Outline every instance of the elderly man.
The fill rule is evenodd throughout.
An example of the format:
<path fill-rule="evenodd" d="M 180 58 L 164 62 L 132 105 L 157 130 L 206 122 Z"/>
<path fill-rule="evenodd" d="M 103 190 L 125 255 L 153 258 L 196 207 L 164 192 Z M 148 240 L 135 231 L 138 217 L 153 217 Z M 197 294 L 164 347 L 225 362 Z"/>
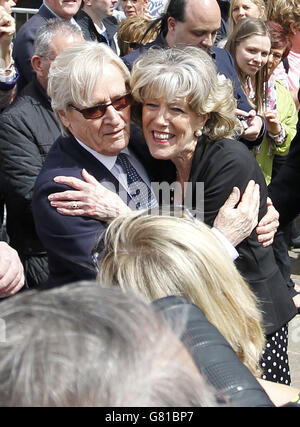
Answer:
<path fill-rule="evenodd" d="M 48 196 L 66 189 L 55 177 L 61 175 L 82 178 L 82 169 L 85 178 L 88 170 L 94 177 L 95 182 L 100 182 L 111 188 L 117 193 L 125 195 L 125 202 L 137 208 L 148 206 L 148 202 L 154 203 L 149 187 L 151 182 L 157 182 L 157 172 L 149 158 L 149 163 L 142 164 L 129 144 L 130 132 L 130 109 L 131 97 L 129 91 L 129 71 L 121 59 L 116 56 L 112 50 L 102 43 L 87 42 L 66 50 L 51 66 L 48 91 L 52 101 L 52 106 L 60 119 L 63 135 L 52 146 L 35 186 L 33 198 L 33 212 L 37 232 L 48 251 L 50 274 L 48 285 L 55 286 L 81 279 L 94 279 L 97 273 L 93 263 L 92 250 L 105 227 L 104 223 L 92 218 L 80 216 L 75 217 L 60 215 L 55 208 L 55 203 L 50 206 Z M 224 208 L 230 219 L 230 233 L 249 231 L 249 235 L 256 223 L 241 225 L 240 221 L 248 220 L 245 215 L 252 206 L 252 196 L 242 199 L 242 210 L 234 209 L 240 198 L 235 193 Z M 134 189 L 131 181 L 142 181 L 142 188 Z M 71 203 L 75 211 L 79 207 L 77 203 Z M 225 226 L 219 221 L 219 228 L 223 231 Z M 248 234 L 243 236 L 239 242 L 245 238 Z"/>
<path fill-rule="evenodd" d="M 94 40 L 108 44 L 118 55 L 119 53 L 119 49 L 116 36 L 119 24 L 117 20 L 113 15 L 117 1 L 118 0 L 83 0 L 83 6 L 76 16 L 75 20 L 82 30 L 85 40 Z"/>
<path fill-rule="evenodd" d="M 255 112 L 250 106 L 242 89 L 237 75 L 232 57 L 225 49 L 214 47 L 218 31 L 221 25 L 221 12 L 217 0 L 171 0 L 164 15 L 160 17 L 161 25 L 161 32 L 156 40 L 122 58 L 130 70 L 133 63 L 136 59 L 143 49 L 147 49 L 151 47 L 158 47 L 163 48 L 189 45 L 198 47 L 210 53 L 214 59 L 218 72 L 233 82 L 238 109 L 237 113 L 242 116 L 247 118 L 247 122 L 248 128 L 244 131 L 242 140 L 248 147 L 261 143 L 265 133 L 265 126 L 264 119 Z"/>
<path fill-rule="evenodd" d="M 46 93 L 49 67 L 56 56 L 66 48 L 83 41 L 80 29 L 69 22 L 56 19 L 52 19 L 39 29 L 35 42 L 34 53 L 31 61 L 36 77 L 23 90 L 12 105 L 1 115 L 0 130 L 0 155 L 1 159 L 0 176 L 0 191 L 3 196 L 7 211 L 7 230 L 11 245 L 17 250 L 25 268 L 27 287 L 40 287 L 46 281 L 48 269 L 46 252 L 35 231 L 32 214 L 31 204 L 33 187 L 50 147 L 60 134 L 59 124 L 51 106 L 50 101 Z"/>
<path fill-rule="evenodd" d="M 65 20 L 71 20 L 74 24 L 73 17 L 78 11 L 81 4 L 81 0 L 63 1 L 65 0 L 44 0 L 44 1 L 37 14 L 33 16 L 24 24 L 22 26 L 18 32 L 14 44 L 13 55 L 15 62 L 15 64 L 20 74 L 20 77 L 18 83 L 18 92 L 28 83 L 32 80 L 35 74 L 31 64 L 31 60 L 33 53 L 34 41 L 37 30 L 51 18 L 59 18 Z"/>

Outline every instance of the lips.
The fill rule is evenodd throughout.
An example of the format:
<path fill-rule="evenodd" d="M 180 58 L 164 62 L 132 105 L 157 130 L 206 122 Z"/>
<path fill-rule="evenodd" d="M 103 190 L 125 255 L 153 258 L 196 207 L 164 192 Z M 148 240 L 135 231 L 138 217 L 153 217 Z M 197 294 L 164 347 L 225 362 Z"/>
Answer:
<path fill-rule="evenodd" d="M 174 137 L 174 134 L 166 133 L 167 132 L 152 131 L 152 134 L 155 141 L 161 143 L 165 143 L 169 142 L 170 139 Z"/>

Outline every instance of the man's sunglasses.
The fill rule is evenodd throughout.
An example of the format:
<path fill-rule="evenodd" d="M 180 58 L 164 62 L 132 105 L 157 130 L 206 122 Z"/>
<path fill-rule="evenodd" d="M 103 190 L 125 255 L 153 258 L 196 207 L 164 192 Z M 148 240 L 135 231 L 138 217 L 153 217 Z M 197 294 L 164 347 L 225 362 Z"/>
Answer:
<path fill-rule="evenodd" d="M 71 104 L 68 106 L 79 112 L 83 115 L 85 119 L 98 119 L 102 117 L 103 117 L 106 112 L 106 110 L 109 106 L 113 106 L 116 111 L 120 111 L 124 109 L 129 106 L 132 102 L 132 97 L 131 93 L 128 93 L 124 95 L 107 104 L 99 104 L 93 107 L 91 107 L 84 109 L 80 109 Z"/>

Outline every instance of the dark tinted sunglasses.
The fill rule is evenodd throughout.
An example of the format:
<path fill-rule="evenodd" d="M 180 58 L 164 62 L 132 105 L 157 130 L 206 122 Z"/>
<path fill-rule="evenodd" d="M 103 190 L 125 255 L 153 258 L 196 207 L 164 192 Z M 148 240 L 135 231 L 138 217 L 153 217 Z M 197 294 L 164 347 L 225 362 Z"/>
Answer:
<path fill-rule="evenodd" d="M 79 112 L 83 115 L 85 119 L 98 119 L 102 117 L 106 113 L 106 109 L 110 106 L 113 106 L 116 111 L 120 111 L 124 109 L 129 106 L 132 102 L 132 98 L 131 93 L 128 93 L 116 99 L 110 103 L 106 104 L 100 104 L 93 107 L 91 107 L 84 109 L 80 109 L 76 107 L 71 104 L 68 106 Z"/>
<path fill-rule="evenodd" d="M 143 44 L 137 42 L 133 42 L 123 41 L 124 43 L 128 44 L 130 48 L 135 50 L 143 46 Z"/>

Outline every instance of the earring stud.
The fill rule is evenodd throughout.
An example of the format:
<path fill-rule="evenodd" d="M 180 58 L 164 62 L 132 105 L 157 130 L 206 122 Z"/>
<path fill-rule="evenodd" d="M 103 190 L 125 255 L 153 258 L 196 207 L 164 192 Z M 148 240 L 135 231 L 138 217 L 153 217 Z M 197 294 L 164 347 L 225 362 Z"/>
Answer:
<path fill-rule="evenodd" d="M 194 135 L 197 139 L 198 138 L 202 135 L 202 130 L 201 129 L 197 129 L 194 133 Z"/>

